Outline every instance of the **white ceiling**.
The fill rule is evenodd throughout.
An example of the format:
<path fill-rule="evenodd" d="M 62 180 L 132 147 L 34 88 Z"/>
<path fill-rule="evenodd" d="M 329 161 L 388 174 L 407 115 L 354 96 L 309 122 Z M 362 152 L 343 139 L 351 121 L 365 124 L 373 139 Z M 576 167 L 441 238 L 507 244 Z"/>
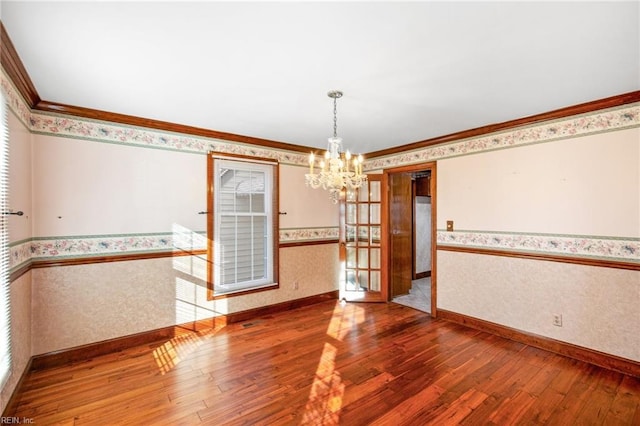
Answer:
<path fill-rule="evenodd" d="M 1 0 L 0 16 L 42 100 L 137 116 L 324 149 L 333 129 L 332 100 L 326 96 L 329 90 L 341 89 L 345 96 L 338 101 L 338 134 L 352 152 L 369 152 L 536 114 L 640 89 L 640 2 L 387 2 L 87 2 L 18 2 Z"/>

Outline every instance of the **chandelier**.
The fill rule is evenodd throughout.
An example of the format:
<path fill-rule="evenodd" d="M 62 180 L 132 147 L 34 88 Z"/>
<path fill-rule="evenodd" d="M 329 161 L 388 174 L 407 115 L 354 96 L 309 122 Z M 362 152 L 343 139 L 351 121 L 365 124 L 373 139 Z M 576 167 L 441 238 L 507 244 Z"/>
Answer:
<path fill-rule="evenodd" d="M 367 177 L 362 172 L 362 167 L 363 159 L 362 155 L 354 156 L 348 151 L 342 152 L 342 138 L 337 136 L 337 99 L 344 95 L 341 91 L 334 90 L 327 93 L 333 100 L 333 137 L 328 138 L 328 148 L 324 155 L 324 159 L 319 162 L 318 169 L 316 173 L 316 159 L 314 153 L 311 153 L 309 157 L 309 173 L 305 175 L 306 185 L 316 189 L 320 187 L 329 191 L 331 200 L 336 204 L 339 200 L 341 191 L 345 188 L 348 189 L 356 189 L 360 187 L 367 181 Z"/>

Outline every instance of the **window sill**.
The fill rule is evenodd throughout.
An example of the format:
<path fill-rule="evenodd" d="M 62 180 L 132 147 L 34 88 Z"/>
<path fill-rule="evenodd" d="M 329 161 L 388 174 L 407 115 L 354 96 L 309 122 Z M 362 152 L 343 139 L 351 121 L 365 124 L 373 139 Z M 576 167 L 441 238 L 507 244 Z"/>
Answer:
<path fill-rule="evenodd" d="M 218 289 L 213 290 L 208 292 L 208 300 L 214 300 L 227 298 L 245 295 L 258 292 L 274 290 L 279 288 L 279 283 L 270 283 L 259 286 L 244 288 L 239 289 L 230 291 L 222 292 Z"/>

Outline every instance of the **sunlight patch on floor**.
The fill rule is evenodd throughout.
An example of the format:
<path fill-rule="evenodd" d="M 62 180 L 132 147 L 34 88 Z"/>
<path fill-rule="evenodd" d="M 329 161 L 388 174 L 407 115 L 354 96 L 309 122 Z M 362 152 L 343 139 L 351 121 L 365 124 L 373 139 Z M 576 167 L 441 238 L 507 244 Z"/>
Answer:
<path fill-rule="evenodd" d="M 185 360 L 212 336 L 216 334 L 218 331 L 226 326 L 226 321 L 219 321 L 211 328 L 198 332 L 191 332 L 187 331 L 172 338 L 154 350 L 153 355 L 155 361 L 162 375 L 166 374 L 178 366 L 181 362 Z M 220 337 L 224 338 L 227 337 L 223 335 Z"/>
<path fill-rule="evenodd" d="M 324 346 L 316 372 L 301 424 L 320 424 L 325 425 L 338 424 L 345 390 L 340 373 L 335 369 L 335 361 L 338 351 L 335 346 L 327 342 Z M 327 329 L 327 336 L 341 342 L 347 336 L 349 332 L 365 321 L 365 309 L 355 304 L 349 304 L 337 303 L 335 307 Z"/>
<path fill-rule="evenodd" d="M 348 304 L 338 305 L 337 304 L 327 330 L 327 335 L 337 340 L 342 341 L 352 328 L 364 322 L 365 318 L 365 312 L 363 308 L 354 304 Z"/>
<path fill-rule="evenodd" d="M 302 420 L 302 424 L 338 424 L 339 420 L 339 412 L 342 406 L 342 402 L 345 386 L 342 382 L 339 372 L 335 371 L 335 358 L 337 354 L 337 348 L 329 343 L 325 343 L 324 347 L 311 389 L 308 401 L 305 407 L 305 412 Z"/>
<path fill-rule="evenodd" d="M 157 348 L 153 352 L 154 359 L 160 370 L 160 373 L 164 375 L 176 367 L 181 361 L 198 347 L 201 345 L 201 339 L 193 335 L 188 334 L 186 335 L 178 336 L 173 338 Z"/>

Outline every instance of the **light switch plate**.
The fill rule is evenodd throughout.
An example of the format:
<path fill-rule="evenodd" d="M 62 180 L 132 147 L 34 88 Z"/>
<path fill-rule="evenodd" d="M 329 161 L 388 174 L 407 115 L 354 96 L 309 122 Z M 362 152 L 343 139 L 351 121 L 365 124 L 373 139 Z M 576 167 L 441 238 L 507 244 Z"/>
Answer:
<path fill-rule="evenodd" d="M 453 231 L 454 229 L 454 222 L 452 220 L 448 220 L 446 223 L 446 230 L 449 231 Z"/>

